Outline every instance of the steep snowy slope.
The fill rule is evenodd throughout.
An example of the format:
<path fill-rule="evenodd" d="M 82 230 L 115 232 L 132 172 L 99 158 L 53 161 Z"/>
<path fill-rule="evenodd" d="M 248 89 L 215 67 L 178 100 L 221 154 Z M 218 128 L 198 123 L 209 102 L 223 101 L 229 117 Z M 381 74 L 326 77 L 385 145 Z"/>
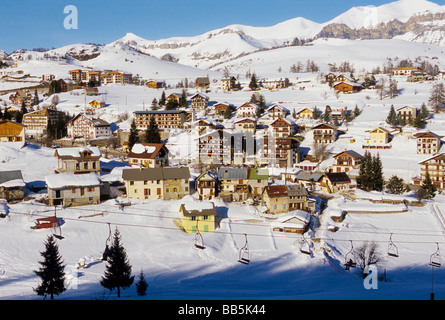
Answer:
<path fill-rule="evenodd" d="M 400 0 L 393 2 L 376 7 L 374 6 L 366 6 L 354 7 L 323 25 L 335 24 L 333 23 L 344 24 L 353 29 L 366 28 L 389 22 L 393 20 L 397 20 L 401 22 L 405 22 L 415 14 L 428 12 L 433 13 L 445 11 L 445 7 L 426 0 Z"/>

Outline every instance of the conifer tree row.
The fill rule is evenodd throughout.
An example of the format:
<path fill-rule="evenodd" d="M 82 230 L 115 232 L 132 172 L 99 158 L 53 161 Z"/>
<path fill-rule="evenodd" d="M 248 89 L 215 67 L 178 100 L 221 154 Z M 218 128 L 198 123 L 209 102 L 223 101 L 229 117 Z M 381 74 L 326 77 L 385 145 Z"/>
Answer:
<path fill-rule="evenodd" d="M 381 191 L 383 190 L 384 183 L 383 174 L 383 168 L 381 160 L 379 154 L 372 156 L 370 152 L 366 151 L 362 160 L 360 164 L 359 173 L 357 180 L 357 184 L 358 188 L 368 191 L 372 190 Z"/>

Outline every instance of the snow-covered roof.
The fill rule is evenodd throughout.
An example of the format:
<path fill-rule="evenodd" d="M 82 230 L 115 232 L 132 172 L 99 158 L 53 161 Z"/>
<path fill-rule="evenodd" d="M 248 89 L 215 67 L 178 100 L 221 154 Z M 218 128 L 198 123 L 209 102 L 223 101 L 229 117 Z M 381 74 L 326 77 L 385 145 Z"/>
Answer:
<path fill-rule="evenodd" d="M 50 189 L 60 189 L 70 187 L 82 187 L 97 186 L 101 184 L 101 180 L 99 176 L 93 173 L 89 174 L 72 174 L 65 173 L 61 174 L 53 174 L 45 176 L 45 181 L 47 185 Z"/>
<path fill-rule="evenodd" d="M 100 156 L 101 156 L 101 152 L 99 148 L 97 147 L 69 147 L 65 148 L 60 148 L 56 149 L 55 153 L 60 157 L 80 157 L 82 153 L 87 152 L 91 154 L 89 155 L 93 157 Z"/>

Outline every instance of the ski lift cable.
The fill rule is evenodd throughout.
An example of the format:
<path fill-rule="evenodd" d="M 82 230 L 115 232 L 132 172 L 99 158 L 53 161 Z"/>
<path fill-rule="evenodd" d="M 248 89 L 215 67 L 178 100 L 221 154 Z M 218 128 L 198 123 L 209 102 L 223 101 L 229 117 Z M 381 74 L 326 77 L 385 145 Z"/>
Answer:
<path fill-rule="evenodd" d="M 180 230 L 176 227 L 160 226 L 127 223 L 117 222 L 113 222 L 93 220 L 80 220 L 76 218 L 64 217 L 64 220 L 68 221 L 72 221 L 84 223 L 88 223 L 105 224 L 112 223 L 118 226 L 134 227 L 167 230 Z M 372 241 L 376 242 L 387 243 L 387 240 L 369 239 L 335 239 L 327 237 L 316 237 L 317 240 L 321 240 L 325 241 L 330 240 L 350 242 L 349 241 L 359 242 Z M 443 242 L 434 241 L 413 241 L 401 240 L 396 242 L 402 244 L 427 244 L 436 243 L 445 244 L 444 240 Z M 278 234 L 249 233 L 248 235 L 252 236 L 265 237 L 275 237 L 290 238 L 288 234 L 278 235 L 280 234 Z M 219 230 L 214 232 L 224 234 L 239 235 L 243 235 L 247 233 L 242 232 L 234 232 L 232 231 L 228 232 Z M 388 234 L 387 232 L 383 233 L 373 232 L 369 232 L 369 234 L 378 234 L 376 235 Z M 13 211 L 11 213 L 27 215 L 27 213 Z M 48 217 L 45 215 L 40 215 L 36 214 L 35 216 Z M 299 239 L 300 237 L 296 235 L 292 238 Z M 229 222 L 232 224 L 239 224 L 236 222 Z"/>
<path fill-rule="evenodd" d="M 394 234 L 398 235 L 417 236 L 443 236 L 443 233 L 439 231 L 424 230 L 412 229 L 390 229 L 394 231 L 387 231 L 387 229 L 376 229 L 379 230 L 386 230 L 382 232 L 370 230 L 359 229 L 353 230 L 347 229 L 349 230 L 342 230 L 343 233 L 364 233 L 386 235 Z M 163 215 L 152 215 L 144 213 L 130 213 L 126 212 L 125 215 L 130 215 L 137 216 L 158 218 L 167 219 L 177 219 L 177 217 L 171 217 Z M 157 212 L 177 213 L 177 211 L 169 210 L 152 209 L 138 208 L 133 208 L 129 207 L 125 210 L 137 210 L 140 212 L 144 211 Z M 99 210 L 92 208 L 68 207 L 64 210 L 73 210 L 93 212 L 97 212 Z M 329 231 L 328 228 L 321 227 L 316 229 L 319 231 Z M 101 209 L 103 207 L 115 208 L 114 206 L 101 205 Z M 109 211 L 108 214 L 113 213 L 118 214 L 122 214 L 122 212 L 117 212 Z M 249 223 L 237 222 L 235 224 L 243 224 L 250 225 Z M 423 232 L 425 233 L 412 233 L 408 231 L 412 231 Z M 230 223 L 225 221 L 221 221 L 221 223 Z M 404 232 L 393 232 L 398 230 Z M 230 222 L 231 225 L 235 222 Z"/>

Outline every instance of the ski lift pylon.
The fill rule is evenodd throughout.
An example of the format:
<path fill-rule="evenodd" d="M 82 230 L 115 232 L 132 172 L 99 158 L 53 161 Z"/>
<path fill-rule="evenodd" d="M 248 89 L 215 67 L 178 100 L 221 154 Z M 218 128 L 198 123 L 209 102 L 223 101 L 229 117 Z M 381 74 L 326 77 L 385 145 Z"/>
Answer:
<path fill-rule="evenodd" d="M 391 233 L 389 242 L 388 247 L 388 255 L 394 257 L 398 257 L 398 250 L 397 246 L 393 243 L 392 238 L 392 233 Z"/>
<path fill-rule="evenodd" d="M 245 245 L 240 249 L 239 253 L 239 257 L 238 262 L 245 264 L 249 264 L 250 262 L 250 255 L 248 245 L 247 234 L 243 234 L 245 235 Z"/>
<path fill-rule="evenodd" d="M 441 265 L 441 260 L 439 248 L 439 244 L 437 243 L 436 242 L 437 248 L 436 252 L 433 253 L 430 257 L 430 265 L 433 267 L 440 267 Z"/>

